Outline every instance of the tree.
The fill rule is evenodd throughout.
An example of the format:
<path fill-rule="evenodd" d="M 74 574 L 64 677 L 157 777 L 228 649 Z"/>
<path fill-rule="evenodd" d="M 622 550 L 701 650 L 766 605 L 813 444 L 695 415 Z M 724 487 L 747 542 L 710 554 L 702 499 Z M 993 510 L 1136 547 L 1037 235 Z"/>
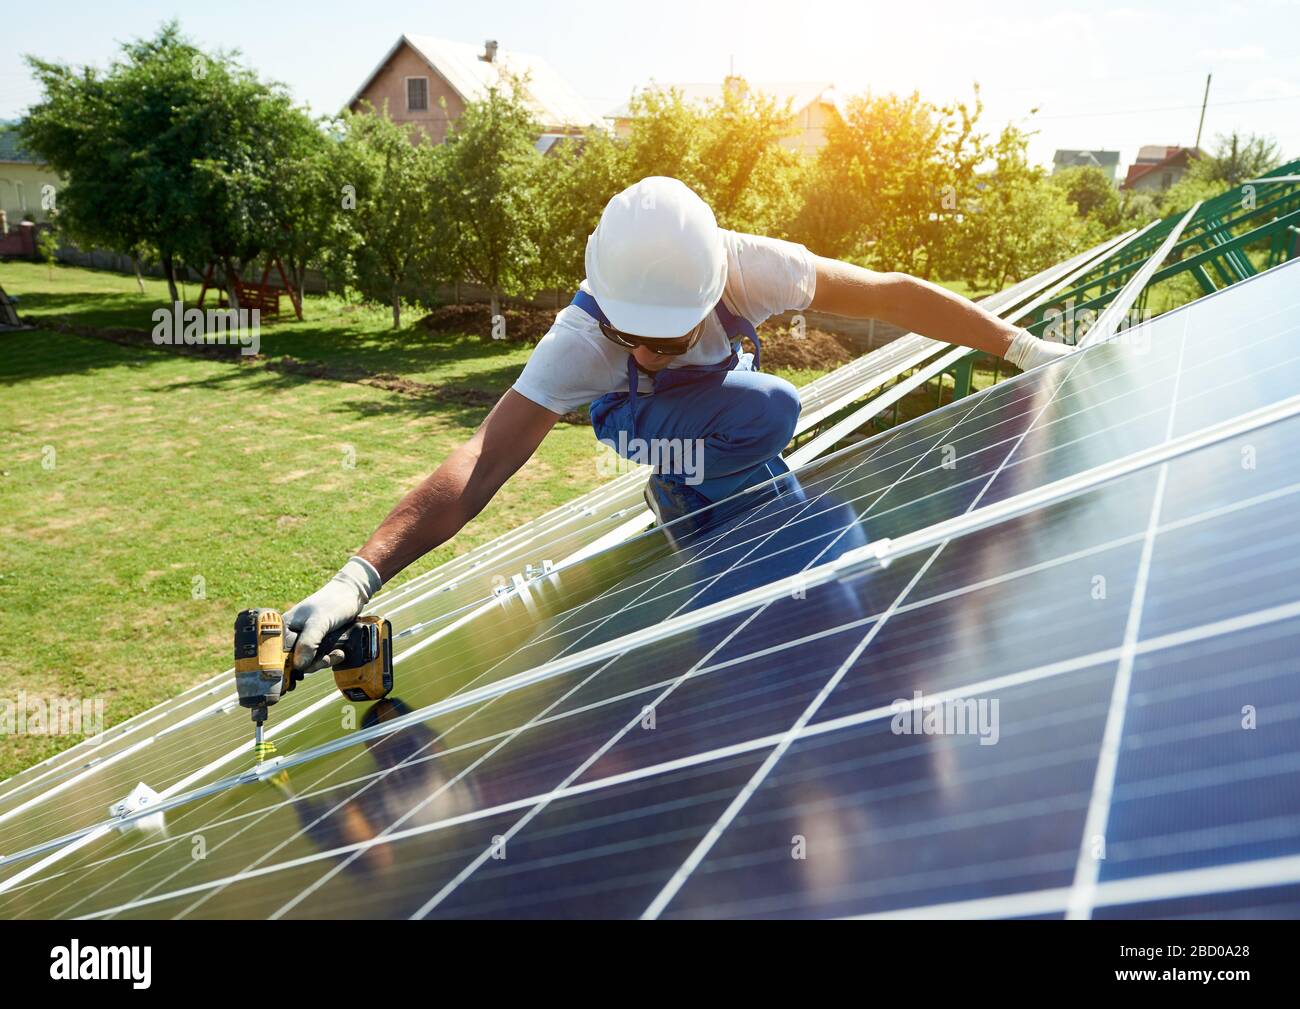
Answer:
<path fill-rule="evenodd" d="M 1082 246 L 1087 229 L 1062 187 L 1052 185 L 1044 169 L 1027 162 L 1027 135 L 1014 126 L 1007 126 L 992 147 L 992 170 L 980 175 L 980 194 L 963 221 L 959 239 L 963 252 L 960 275 L 974 286 L 999 290 L 1054 264 Z"/>
<path fill-rule="evenodd" d="M 343 213 L 337 220 L 339 228 L 324 261 L 328 271 L 340 286 L 351 287 L 367 301 L 391 306 L 393 329 L 401 328 L 401 299 L 427 301 L 428 282 L 435 272 L 434 197 L 436 170 L 435 148 L 415 141 L 410 126 L 394 124 L 386 115 L 368 111 L 344 116 L 342 138 L 334 151 L 332 175 L 341 181 L 338 203 Z"/>
<path fill-rule="evenodd" d="M 1112 229 L 1118 225 L 1121 217 L 1121 206 L 1118 193 L 1110 178 L 1099 168 L 1092 166 L 1078 166 L 1064 169 L 1051 177 L 1052 184 L 1062 190 L 1081 218 L 1097 222 L 1104 229 Z"/>
<path fill-rule="evenodd" d="M 31 109 L 19 128 L 25 145 L 67 180 L 59 194 L 61 224 L 69 235 L 83 244 L 102 246 L 131 254 L 149 244 L 156 235 L 163 241 L 157 247 L 168 274 L 174 301 L 178 299 L 171 267 L 176 248 L 167 233 L 145 215 L 147 195 L 143 168 L 148 154 L 131 149 L 134 139 L 125 128 L 124 68 L 120 66 L 106 78 L 90 67 L 80 73 L 72 68 L 28 57 L 28 62 L 44 90 L 44 98 Z"/>
<path fill-rule="evenodd" d="M 952 273 L 958 228 L 965 217 L 965 204 L 976 196 L 975 171 L 986 155 L 983 137 L 974 131 L 981 109 L 977 91 L 974 109 L 962 103 L 939 107 L 917 96 L 850 97 L 843 116 L 828 129 L 827 139 L 809 173 L 789 235 L 823 255 L 857 259 L 877 269 L 906 271 L 925 277 Z"/>
<path fill-rule="evenodd" d="M 1225 188 L 1231 188 L 1247 181 L 1264 175 L 1281 163 L 1278 145 L 1274 138 L 1252 134 L 1244 137 L 1235 130 L 1227 135 L 1217 135 L 1214 155 L 1195 159 L 1189 168 L 1188 174 L 1203 180 L 1225 183 Z"/>
<path fill-rule="evenodd" d="M 610 199 L 629 184 L 626 146 L 603 130 L 593 130 L 562 144 L 545 158 L 541 178 L 541 198 L 546 208 L 545 232 L 542 244 L 544 249 L 545 285 L 565 290 L 575 290 L 585 275 L 585 254 L 587 238 L 597 225 L 603 209 Z"/>
<path fill-rule="evenodd" d="M 295 290 L 302 294 L 308 265 L 323 261 L 329 250 L 346 232 L 343 183 L 337 172 L 337 149 L 341 133 L 338 128 L 328 131 L 303 117 L 286 117 L 283 130 L 277 133 L 284 148 L 272 162 L 272 173 L 268 181 L 273 198 L 269 200 L 269 227 L 262 238 L 268 254 L 281 257 Z"/>
<path fill-rule="evenodd" d="M 432 190 L 434 223 L 459 276 L 489 288 L 492 317 L 499 315 L 501 297 L 534 294 L 547 280 L 542 245 L 547 229 L 543 159 L 533 144 L 541 128 L 524 102 L 522 81 L 511 80 L 506 88 L 490 88 L 484 98 L 468 103 L 437 152 L 438 168 Z"/>
<path fill-rule="evenodd" d="M 688 101 L 679 89 L 651 87 L 634 94 L 629 105 L 630 128 L 625 138 L 612 137 L 605 130 L 591 130 L 543 159 L 541 195 L 547 218 L 544 243 L 548 283 L 574 288 L 584 275 L 585 244 L 609 198 L 646 175 L 666 175 L 680 179 L 710 204 L 723 228 L 778 235 L 784 233 L 795 210 L 803 162 L 797 154 L 782 147 L 779 141 L 793 133 L 789 108 L 752 89 L 741 77 L 726 80 L 720 98 L 698 102 Z"/>
<path fill-rule="evenodd" d="M 1121 214 L 1124 227 L 1140 227 L 1164 216 L 1161 210 L 1163 202 L 1158 194 L 1143 190 L 1129 190 L 1124 192 L 1121 202 Z"/>
<path fill-rule="evenodd" d="M 76 240 L 138 257 L 146 249 L 156 250 L 167 277 L 173 299 L 179 301 L 175 277 L 180 261 L 197 266 L 216 260 L 229 276 L 266 249 L 277 229 L 276 214 L 281 166 L 311 129 L 308 114 L 294 107 L 282 86 L 262 82 L 229 52 L 206 53 L 182 36 L 175 21 L 164 24 L 153 38 L 128 42 L 107 71 L 81 70 L 28 56 L 28 62 L 44 88 L 44 99 L 31 109 L 21 128 L 25 143 L 68 180 L 60 195 L 61 224 Z"/>
<path fill-rule="evenodd" d="M 793 175 L 800 166 L 799 155 L 781 146 L 780 141 L 794 134 L 791 106 L 753 89 L 741 76 L 726 77 L 719 97 L 698 102 L 688 101 L 679 89 L 649 88 L 635 94 L 629 104 L 630 127 L 626 142 L 626 185 L 653 174 L 679 178 L 709 203 L 722 227 L 749 232 L 781 231 L 794 209 Z"/>
<path fill-rule="evenodd" d="M 46 263 L 50 279 L 53 279 L 53 269 L 60 243 L 55 226 L 47 226 L 39 229 L 36 236 L 36 256 L 39 261 Z"/>

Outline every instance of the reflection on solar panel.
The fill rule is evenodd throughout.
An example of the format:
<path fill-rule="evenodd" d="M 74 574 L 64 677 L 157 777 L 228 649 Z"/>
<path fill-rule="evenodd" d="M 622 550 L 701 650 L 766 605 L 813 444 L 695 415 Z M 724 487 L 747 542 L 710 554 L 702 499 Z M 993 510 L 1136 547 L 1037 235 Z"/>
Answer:
<path fill-rule="evenodd" d="M 90 772 L 57 772 L 0 804 L 0 915 L 90 917 L 1072 915 L 1287 913 L 1300 880 L 1300 688 L 1293 671 L 1300 629 L 1297 353 L 1300 265 L 1280 266 L 1126 334 L 827 456 L 696 531 L 651 531 L 578 563 L 543 573 L 468 614 L 417 593 L 406 596 L 396 698 L 357 711 L 320 678 L 307 679 L 272 723 L 283 758 L 260 774 L 248 771 L 247 716 L 198 689 L 152 746 L 112 748 Z M 111 821 L 106 809 L 143 781 L 164 798 L 147 816 Z"/>

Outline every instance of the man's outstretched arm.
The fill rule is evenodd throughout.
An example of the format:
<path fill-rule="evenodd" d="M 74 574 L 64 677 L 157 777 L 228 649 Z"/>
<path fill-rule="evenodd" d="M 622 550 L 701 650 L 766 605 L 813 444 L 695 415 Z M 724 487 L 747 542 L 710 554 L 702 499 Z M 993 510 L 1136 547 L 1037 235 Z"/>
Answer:
<path fill-rule="evenodd" d="M 1005 358 L 1024 370 L 1051 361 L 1073 349 L 1040 340 L 962 297 L 935 284 L 901 273 L 880 273 L 832 259 L 816 257 L 816 290 L 810 309 L 852 318 L 874 318 L 939 341 L 961 344 Z"/>
<path fill-rule="evenodd" d="M 488 504 L 503 485 L 533 454 L 560 417 L 511 389 L 506 392 L 471 438 L 451 453 L 432 475 L 406 495 L 386 517 L 359 552 L 385 582 L 426 553 L 450 539 Z"/>
<path fill-rule="evenodd" d="M 286 627 L 292 633 L 295 665 L 300 671 L 317 664 L 316 649 L 325 635 L 353 621 L 382 584 L 426 553 L 450 539 L 487 505 L 503 484 L 530 458 L 560 417 L 511 389 L 507 391 L 470 439 L 452 452 L 428 478 L 402 498 L 355 556 L 327 584 L 285 614 Z"/>

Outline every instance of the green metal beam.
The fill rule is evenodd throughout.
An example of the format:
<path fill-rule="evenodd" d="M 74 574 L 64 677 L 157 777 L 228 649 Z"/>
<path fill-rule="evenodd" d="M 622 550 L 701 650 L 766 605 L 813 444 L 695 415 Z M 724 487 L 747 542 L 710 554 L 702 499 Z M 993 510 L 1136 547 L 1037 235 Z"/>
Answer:
<path fill-rule="evenodd" d="M 1184 258 L 1154 273 L 1147 285 L 1148 287 L 1184 272 L 1192 272 L 1205 293 L 1213 293 L 1214 286 L 1205 275 L 1204 268 L 1208 265 L 1217 265 L 1218 258 L 1230 254 L 1237 254 L 1244 258 L 1244 249 L 1251 244 L 1273 240 L 1274 236 L 1290 234 L 1293 228 L 1300 226 L 1300 208 L 1254 229 L 1236 236 L 1225 242 Z M 1114 292 L 1107 292 L 1072 306 L 1075 314 L 1104 307 L 1114 298 Z M 1040 337 L 1046 327 L 1047 319 L 1040 319 L 1026 328 Z M 1251 275 L 1257 272 L 1251 265 Z M 1235 280 L 1227 280 L 1228 285 Z"/>

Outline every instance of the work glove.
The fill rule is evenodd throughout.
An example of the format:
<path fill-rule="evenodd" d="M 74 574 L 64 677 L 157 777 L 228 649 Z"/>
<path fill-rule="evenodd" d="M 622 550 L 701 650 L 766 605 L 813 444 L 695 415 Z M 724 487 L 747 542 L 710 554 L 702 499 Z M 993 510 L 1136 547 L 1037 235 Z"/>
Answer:
<path fill-rule="evenodd" d="M 1038 338 L 1026 330 L 1021 330 L 1012 342 L 1004 356 L 1006 360 L 1023 371 L 1027 371 L 1069 355 L 1075 351 L 1075 347 Z"/>
<path fill-rule="evenodd" d="M 322 641 L 328 634 L 353 622 L 359 615 L 372 596 L 382 586 L 382 579 L 374 567 L 363 558 L 354 555 L 330 581 L 284 614 L 285 648 L 292 649 L 295 680 L 308 673 L 331 667 L 343 659 L 344 653 L 339 648 L 321 657 L 316 654 Z"/>

